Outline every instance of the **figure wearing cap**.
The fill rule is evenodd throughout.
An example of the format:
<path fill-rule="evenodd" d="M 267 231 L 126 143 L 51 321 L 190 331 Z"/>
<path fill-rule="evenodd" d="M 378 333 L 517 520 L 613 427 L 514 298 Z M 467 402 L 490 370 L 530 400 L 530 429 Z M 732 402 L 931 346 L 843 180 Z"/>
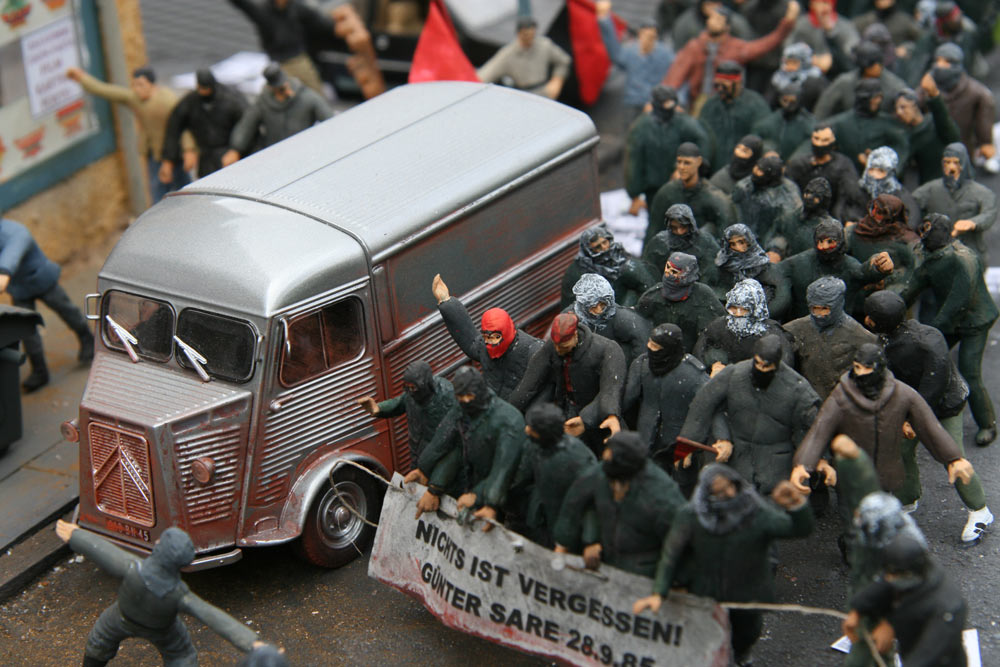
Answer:
<path fill-rule="evenodd" d="M 692 352 L 701 332 L 714 320 L 725 315 L 725 310 L 711 287 L 699 281 L 699 265 L 696 256 L 681 252 L 672 252 L 665 264 L 662 281 L 643 294 L 635 308 L 636 312 L 649 321 L 654 327 L 665 324 L 677 325 L 682 331 L 685 352 Z"/>
<path fill-rule="evenodd" d="M 437 302 L 439 311 L 452 339 L 469 359 L 479 364 L 487 384 L 500 398 L 507 400 L 522 378 L 532 354 L 543 345 L 541 341 L 516 327 L 509 314 L 501 308 L 491 308 L 484 311 L 478 329 L 461 300 L 451 295 L 442 277 L 438 273 L 432 281 L 432 292 Z"/>
<path fill-rule="evenodd" d="M 240 120 L 247 105 L 242 95 L 225 85 L 218 83 L 209 69 L 203 68 L 196 71 L 196 89 L 183 97 L 172 110 L 168 119 L 164 139 L 159 177 L 162 183 L 171 183 L 175 177 L 174 171 L 181 161 L 181 135 L 188 130 L 193 137 L 198 149 L 197 176 L 203 177 L 221 168 L 223 155 L 230 149 L 230 137 L 232 130 Z"/>
<path fill-rule="evenodd" d="M 333 116 L 333 110 L 322 96 L 311 88 L 306 87 L 297 79 L 288 76 L 277 63 L 270 63 L 263 72 L 266 84 L 254 103 L 246 110 L 232 132 L 230 139 L 231 148 L 223 157 L 223 166 L 228 166 L 253 150 L 256 146 L 267 147 Z"/>
<path fill-rule="evenodd" d="M 566 417 L 567 432 L 582 438 L 595 453 L 601 451 L 602 429 L 608 429 L 613 433 L 620 430 L 620 399 L 626 372 L 625 356 L 618 344 L 602 336 L 593 333 L 572 313 L 563 313 L 555 317 L 549 331 L 551 336 L 532 357 L 521 382 L 511 396 L 510 401 L 517 409 L 525 410 L 534 399 L 551 387 L 554 401 Z"/>

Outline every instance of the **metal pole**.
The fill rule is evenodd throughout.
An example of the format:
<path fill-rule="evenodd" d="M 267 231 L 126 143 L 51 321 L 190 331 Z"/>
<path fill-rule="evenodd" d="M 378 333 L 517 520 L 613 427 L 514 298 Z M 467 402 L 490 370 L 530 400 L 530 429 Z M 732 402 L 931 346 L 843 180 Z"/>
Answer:
<path fill-rule="evenodd" d="M 120 149 L 124 155 L 131 211 L 137 215 L 149 207 L 150 201 L 145 174 L 145 160 L 139 155 L 138 138 L 134 116 L 130 113 L 116 113 L 119 123 Z M 126 63 L 122 35 L 117 6 L 115 0 L 97 0 L 100 29 L 105 50 L 109 81 L 118 85 L 129 86 L 131 82 L 131 77 Z"/>

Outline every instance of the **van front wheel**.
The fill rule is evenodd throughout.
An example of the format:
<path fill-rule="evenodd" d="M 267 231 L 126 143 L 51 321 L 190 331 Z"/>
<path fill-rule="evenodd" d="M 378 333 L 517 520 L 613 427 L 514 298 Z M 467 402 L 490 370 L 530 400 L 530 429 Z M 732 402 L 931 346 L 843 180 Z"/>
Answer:
<path fill-rule="evenodd" d="M 360 516 L 374 523 L 379 519 L 384 489 L 376 489 L 375 480 L 358 470 L 345 467 L 335 473 L 336 489 L 328 482 L 321 488 L 308 512 L 298 548 L 300 555 L 309 562 L 322 567 L 335 568 L 345 565 L 369 548 L 374 537 L 375 528 L 365 523 Z"/>

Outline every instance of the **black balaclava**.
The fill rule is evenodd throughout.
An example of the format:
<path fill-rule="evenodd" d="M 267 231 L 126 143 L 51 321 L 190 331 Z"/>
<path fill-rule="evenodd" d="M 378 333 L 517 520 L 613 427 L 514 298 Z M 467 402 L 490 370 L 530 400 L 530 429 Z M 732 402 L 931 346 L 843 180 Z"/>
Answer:
<path fill-rule="evenodd" d="M 683 332 L 677 325 L 668 323 L 655 326 L 648 339 L 661 346 L 660 350 L 653 351 L 647 347 L 646 352 L 650 369 L 654 376 L 662 376 L 676 368 L 685 356 L 683 336 Z"/>
<path fill-rule="evenodd" d="M 676 302 L 685 300 L 689 295 L 693 284 L 699 279 L 699 265 L 696 257 L 687 253 L 673 252 L 668 258 L 667 263 L 681 272 L 679 276 L 671 276 L 664 273 L 661 291 L 663 297 L 669 301 Z"/>
<path fill-rule="evenodd" d="M 564 435 L 564 427 L 565 417 L 560 409 L 556 405 L 547 402 L 530 407 L 525 415 L 526 424 L 532 428 L 535 434 L 529 437 L 544 450 L 551 450 L 557 445 Z"/>
<path fill-rule="evenodd" d="M 806 185 L 802 193 L 802 197 L 805 219 L 820 217 L 825 214 L 829 214 L 829 209 L 832 202 L 832 189 L 828 180 L 823 177 L 817 177 L 810 180 Z"/>
<path fill-rule="evenodd" d="M 833 264 L 839 261 L 843 257 L 846 252 L 845 236 L 843 225 L 838 221 L 834 219 L 826 219 L 819 222 L 814 229 L 814 247 L 816 250 L 817 259 L 824 264 Z M 817 247 L 819 241 L 825 239 L 833 239 L 837 241 L 836 247 L 832 249 L 824 251 L 820 251 Z"/>
<path fill-rule="evenodd" d="M 149 556 L 140 563 L 139 572 L 147 588 L 158 597 L 162 598 L 173 590 L 180 582 L 180 569 L 194 561 L 195 552 L 194 545 L 186 532 L 176 527 L 170 527 L 165 530 L 155 544 Z"/>
<path fill-rule="evenodd" d="M 425 404 L 434 394 L 434 379 L 433 372 L 430 365 L 426 361 L 418 360 L 409 364 L 404 371 L 403 378 L 403 383 L 415 385 L 415 389 L 408 392 L 418 404 Z"/>
<path fill-rule="evenodd" d="M 834 328 L 842 323 L 845 316 L 844 309 L 846 286 L 842 280 L 833 276 L 823 276 L 810 284 L 807 288 L 807 303 L 810 309 L 814 306 L 825 306 L 830 308 L 830 315 L 818 317 L 810 312 L 810 317 L 814 326 L 821 332 L 825 332 Z"/>
<path fill-rule="evenodd" d="M 950 178 L 946 175 L 942 176 L 945 186 L 952 192 L 958 189 L 968 181 L 974 177 L 972 169 L 972 165 L 966 148 L 964 144 L 960 142 L 954 142 L 946 146 L 941 157 L 959 158 L 962 169 L 957 180 Z"/>
<path fill-rule="evenodd" d="M 627 261 L 628 257 L 621 243 L 614 240 L 614 234 L 602 223 L 584 231 L 581 235 L 577 258 L 583 273 L 596 273 L 603 276 L 610 281 L 616 280 Z M 609 247 L 606 251 L 598 253 L 591 250 L 590 245 L 597 237 L 608 239 L 610 243 Z"/>
<path fill-rule="evenodd" d="M 882 49 L 871 41 L 861 41 L 854 47 L 853 51 L 854 59 L 860 74 L 864 69 L 876 64 L 883 64 L 884 59 Z"/>
<path fill-rule="evenodd" d="M 924 225 L 922 226 L 920 235 L 922 244 L 927 251 L 933 252 L 945 247 L 951 243 L 953 239 L 951 235 L 953 224 L 949 217 L 945 215 L 936 213 L 929 213 L 925 218 Z"/>
<path fill-rule="evenodd" d="M 211 70 L 206 68 L 196 70 L 196 83 L 198 87 L 206 88 L 210 90 L 209 95 L 202 95 L 199 93 L 200 98 L 203 103 L 210 103 L 215 97 L 217 90 L 217 82 Z"/>
<path fill-rule="evenodd" d="M 878 109 L 872 110 L 871 106 L 871 102 L 874 98 L 883 95 L 881 81 L 877 79 L 862 79 L 855 85 L 855 92 L 854 111 L 860 116 L 870 118 L 874 117 L 878 114 Z"/>
<path fill-rule="evenodd" d="M 751 179 L 756 190 L 760 190 L 772 188 L 781 185 L 783 172 L 783 163 L 780 157 L 773 155 L 768 155 L 760 159 L 756 164 L 764 174 L 761 177 L 751 172 Z"/>
<path fill-rule="evenodd" d="M 756 366 L 756 358 L 751 359 L 751 382 L 754 387 L 765 390 L 773 380 L 780 366 L 782 355 L 782 349 L 780 340 L 777 335 L 769 334 L 757 340 L 753 347 L 754 357 L 759 356 L 767 363 L 774 364 L 774 369 L 766 372 L 759 370 Z"/>
<path fill-rule="evenodd" d="M 754 166 L 761 157 L 763 150 L 763 140 L 757 135 L 751 134 L 743 137 L 739 140 L 738 145 L 743 145 L 751 150 L 751 156 L 747 158 L 742 158 L 732 155 L 728 170 L 731 178 L 736 182 L 750 175 Z"/>
<path fill-rule="evenodd" d="M 672 251 L 686 251 L 693 246 L 699 230 L 692 209 L 686 204 L 677 203 L 670 206 L 667 210 L 664 218 L 666 223 L 668 234 L 668 248 Z M 681 235 L 675 234 L 670 226 L 671 221 L 678 221 L 689 230 L 687 234 Z"/>
<path fill-rule="evenodd" d="M 712 463 L 703 468 L 699 475 L 698 482 L 691 499 L 696 517 L 700 525 L 710 533 L 718 535 L 728 533 L 737 528 L 760 507 L 762 500 L 751 484 L 742 478 L 735 470 L 724 464 Z M 712 481 L 720 475 L 732 482 L 736 488 L 736 495 L 731 498 L 723 498 L 714 496 L 711 491 Z"/>
<path fill-rule="evenodd" d="M 460 407 L 467 416 L 474 418 L 483 412 L 489 405 L 491 397 L 489 389 L 480 371 L 470 366 L 464 366 L 457 371 L 452 382 L 456 397 L 467 394 L 471 394 L 475 397 L 467 403 L 459 402 Z"/>
<path fill-rule="evenodd" d="M 870 295 L 865 299 L 864 306 L 865 315 L 872 321 L 872 329 L 875 333 L 884 334 L 890 334 L 902 324 L 905 318 L 906 308 L 905 302 L 898 293 L 887 290 L 880 290 Z"/>
<path fill-rule="evenodd" d="M 601 465 L 607 478 L 618 481 L 629 481 L 644 468 L 647 460 L 647 447 L 638 433 L 623 430 L 611 436 L 606 442 L 606 447 L 611 449 L 612 455 L 611 460 L 602 460 Z"/>
<path fill-rule="evenodd" d="M 896 61 L 897 57 L 895 47 L 892 36 L 887 27 L 882 23 L 873 23 L 866 28 L 862 33 L 861 37 L 863 41 L 872 43 L 880 49 L 882 54 L 881 62 L 885 68 L 892 69 Z"/>
<path fill-rule="evenodd" d="M 651 101 L 653 118 L 662 123 L 666 123 L 672 120 L 676 110 L 676 106 L 669 109 L 664 108 L 663 104 L 668 101 L 674 101 L 676 103 L 678 98 L 676 90 L 672 87 L 664 85 L 656 85 L 651 92 Z"/>
<path fill-rule="evenodd" d="M 882 555 L 882 561 L 886 575 L 892 575 L 888 580 L 896 595 L 902 595 L 922 585 L 927 579 L 932 570 L 933 565 L 926 542 L 921 534 L 919 538 L 908 532 L 900 532 L 885 548 Z"/>
<path fill-rule="evenodd" d="M 887 361 L 881 346 L 870 343 L 865 343 L 856 352 L 853 360 L 865 366 L 873 368 L 873 372 L 863 375 L 856 375 L 853 366 L 849 372 L 850 377 L 864 396 L 871 400 L 877 399 L 886 380 L 887 366 Z"/>
<path fill-rule="evenodd" d="M 779 97 L 783 118 L 790 119 L 798 114 L 801 108 L 801 104 L 802 88 L 800 84 L 794 83 L 790 83 L 779 90 Z M 794 97 L 794 103 L 786 104 L 783 99 L 787 97 Z"/>
<path fill-rule="evenodd" d="M 958 85 L 964 73 L 964 53 L 962 48 L 951 42 L 940 45 L 935 51 L 934 59 L 941 58 L 945 59 L 951 66 L 946 68 L 935 64 L 931 70 L 932 77 L 939 88 L 945 92 L 950 92 Z"/>

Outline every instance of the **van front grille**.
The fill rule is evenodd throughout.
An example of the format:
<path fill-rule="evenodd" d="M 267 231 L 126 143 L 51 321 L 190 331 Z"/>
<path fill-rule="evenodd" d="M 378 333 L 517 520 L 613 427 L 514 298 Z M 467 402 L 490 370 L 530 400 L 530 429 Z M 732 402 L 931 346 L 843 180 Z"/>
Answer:
<path fill-rule="evenodd" d="M 176 444 L 177 460 L 189 523 L 193 526 L 233 517 L 235 513 L 236 492 L 240 481 L 237 476 L 243 428 L 239 423 L 205 433 L 195 432 L 191 435 L 177 438 Z M 214 474 L 211 482 L 203 487 L 196 481 L 192 469 L 192 463 L 199 458 L 210 458 L 214 464 Z"/>
<path fill-rule="evenodd" d="M 106 514 L 124 519 L 146 527 L 154 526 L 153 496 L 149 464 L 149 445 L 144 435 L 107 424 L 91 422 L 88 427 L 95 502 L 98 510 Z"/>

